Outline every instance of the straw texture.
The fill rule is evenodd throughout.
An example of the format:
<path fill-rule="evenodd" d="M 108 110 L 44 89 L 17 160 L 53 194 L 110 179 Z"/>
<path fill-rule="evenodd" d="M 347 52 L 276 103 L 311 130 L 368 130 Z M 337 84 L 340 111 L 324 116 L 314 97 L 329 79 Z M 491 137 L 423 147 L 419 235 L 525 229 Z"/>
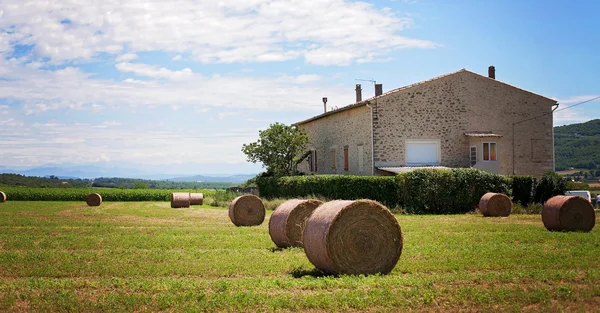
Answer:
<path fill-rule="evenodd" d="M 484 216 L 493 217 L 505 217 L 509 216 L 512 210 L 512 201 L 507 195 L 499 193 L 492 193 L 490 192 L 483 195 L 479 202 L 479 210 Z"/>
<path fill-rule="evenodd" d="M 384 206 L 377 202 L 370 200 L 358 200 L 354 201 L 340 200 L 334 200 L 326 203 L 318 207 L 309 218 L 304 231 L 303 240 L 305 252 L 311 263 L 324 272 L 339 274 L 361 274 L 388 273 L 394 268 L 400 257 L 403 245 L 403 239 L 400 226 L 391 212 Z"/>
<path fill-rule="evenodd" d="M 171 208 L 188 208 L 190 205 L 190 195 L 189 193 L 185 193 L 179 192 L 181 193 L 171 193 L 170 198 L 171 204 Z"/>
<path fill-rule="evenodd" d="M 102 198 L 100 194 L 96 193 L 90 193 L 92 194 L 88 194 L 86 200 L 88 206 L 100 206 L 102 202 Z"/>
<path fill-rule="evenodd" d="M 190 205 L 202 205 L 203 203 L 203 194 L 201 193 L 191 193 L 189 194 L 190 198 Z"/>
<path fill-rule="evenodd" d="M 551 231 L 577 231 L 590 232 L 595 225 L 595 213 L 592 205 L 587 199 L 576 196 L 555 196 L 551 198 L 544 204 L 542 212 L 542 219 L 545 227 Z"/>
<path fill-rule="evenodd" d="M 259 197 L 249 194 L 245 194 L 234 199 L 229 206 L 229 216 L 234 225 L 239 226 L 255 226 L 260 225 L 264 221 L 265 215 L 265 208 L 263 202 Z"/>
<path fill-rule="evenodd" d="M 322 202 L 318 200 L 312 200 L 292 199 L 294 200 L 289 200 L 279 205 L 271 216 L 269 222 L 269 233 L 273 242 L 280 248 L 295 247 L 303 247 L 302 237 L 306 222 L 312 213 Z"/>
<path fill-rule="evenodd" d="M 5 193 L 1 191 L 0 192 L 0 203 L 5 202 L 7 199 L 7 197 Z"/>

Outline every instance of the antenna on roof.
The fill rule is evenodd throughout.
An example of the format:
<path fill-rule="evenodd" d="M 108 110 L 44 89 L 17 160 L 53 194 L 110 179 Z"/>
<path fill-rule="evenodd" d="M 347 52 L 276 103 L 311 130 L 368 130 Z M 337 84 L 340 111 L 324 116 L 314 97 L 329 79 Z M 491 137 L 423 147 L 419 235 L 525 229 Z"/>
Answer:
<path fill-rule="evenodd" d="M 370 79 L 354 79 L 357 81 L 366 81 L 371 82 L 374 86 L 376 83 L 377 82 L 373 79 L 368 80 Z"/>

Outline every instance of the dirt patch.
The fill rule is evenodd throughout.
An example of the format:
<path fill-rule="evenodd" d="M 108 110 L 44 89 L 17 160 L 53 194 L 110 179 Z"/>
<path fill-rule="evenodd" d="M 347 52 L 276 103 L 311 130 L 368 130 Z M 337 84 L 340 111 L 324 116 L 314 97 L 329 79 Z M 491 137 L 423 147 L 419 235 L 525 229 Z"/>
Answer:
<path fill-rule="evenodd" d="M 13 312 L 29 312 L 30 307 L 28 301 L 26 300 L 16 299 L 10 311 Z"/>

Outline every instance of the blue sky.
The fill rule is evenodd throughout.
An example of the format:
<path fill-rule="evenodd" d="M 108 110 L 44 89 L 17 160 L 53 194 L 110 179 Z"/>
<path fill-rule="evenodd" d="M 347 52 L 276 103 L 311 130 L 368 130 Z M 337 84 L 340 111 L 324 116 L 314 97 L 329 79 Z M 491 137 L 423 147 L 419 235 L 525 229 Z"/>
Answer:
<path fill-rule="evenodd" d="M 465 68 L 486 76 L 488 65 L 496 66 L 496 79 L 557 100 L 564 107 L 600 95 L 600 1 L 448 1 L 442 0 L 351 1 L 333 0 L 298 1 L 294 0 L 170 1 L 42 1 L 2 0 L 0 7 L 0 167 L 35 167 L 49 164 L 123 166 L 155 173 L 178 174 L 214 174 L 253 173 L 261 170 L 261 165 L 246 162 L 240 146 L 258 139 L 258 131 L 275 122 L 290 124 L 323 112 L 321 97 L 328 96 L 328 107 L 340 107 L 354 102 L 354 84 L 362 83 L 364 99 L 373 94 L 372 85 L 363 79 L 381 82 L 385 91 Z M 555 125 L 577 123 L 600 117 L 600 101 L 594 101 L 554 115 Z"/>

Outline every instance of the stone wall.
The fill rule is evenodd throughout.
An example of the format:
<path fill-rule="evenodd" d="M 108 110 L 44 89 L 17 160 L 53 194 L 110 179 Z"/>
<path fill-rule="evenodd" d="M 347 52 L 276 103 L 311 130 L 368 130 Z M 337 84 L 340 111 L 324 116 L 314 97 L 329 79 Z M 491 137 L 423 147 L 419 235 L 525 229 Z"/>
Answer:
<path fill-rule="evenodd" d="M 331 114 L 304 124 L 299 124 L 298 127 L 307 131 L 310 139 L 309 148 L 317 150 L 317 172 L 320 174 L 341 174 L 364 175 L 372 175 L 371 136 L 371 131 L 370 108 L 364 105 L 349 109 L 341 108 L 338 113 Z M 304 160 L 297 169 L 305 173 L 310 173 L 308 160 Z M 348 146 L 348 171 L 344 171 L 344 147 Z M 333 167 L 333 153 L 335 153 L 335 170 Z M 362 172 L 359 166 L 361 156 L 362 158 Z M 361 155 L 358 154 L 362 151 Z"/>
<path fill-rule="evenodd" d="M 441 143 L 441 165 L 449 167 L 469 167 L 469 138 L 463 135 L 467 132 L 483 131 L 503 135 L 492 140 L 498 143 L 498 160 L 501 174 L 513 174 L 513 153 L 512 129 L 513 123 L 545 113 L 550 113 L 554 101 L 467 71 L 460 72 L 402 89 L 390 92 L 372 100 L 374 104 L 374 156 L 375 166 L 405 166 L 405 140 L 410 139 L 438 139 Z M 515 124 L 515 173 L 539 176 L 544 172 L 553 168 L 552 115 L 548 115 L 527 122 Z"/>
<path fill-rule="evenodd" d="M 369 175 L 373 174 L 371 150 L 371 112 L 373 132 L 373 159 L 375 167 L 388 166 L 406 166 L 405 141 L 410 140 L 439 140 L 441 153 L 440 165 L 450 167 L 469 167 L 469 150 L 471 141 L 465 132 L 491 132 L 502 137 L 489 139 L 498 144 L 498 164 L 485 164 L 484 167 L 505 174 L 513 174 L 513 165 L 515 174 L 541 176 L 545 171 L 554 169 L 552 116 L 551 111 L 554 101 L 471 72 L 463 70 L 435 79 L 392 91 L 370 100 L 372 109 L 365 105 L 339 110 L 299 125 L 308 132 L 312 148 L 317 150 L 318 174 L 340 174 Z M 349 151 L 349 171 L 344 171 L 343 149 L 347 144 Z M 359 146 L 363 152 L 363 171 L 359 171 Z M 309 166 L 307 160 L 300 165 L 300 171 L 309 172 Z M 332 151 L 335 151 L 336 169 L 332 168 Z M 520 121 L 543 114 L 548 114 L 525 122 Z M 515 128 L 514 155 L 513 161 L 513 123 Z M 378 175 L 384 174 L 379 171 L 373 171 Z M 481 155 L 481 146 L 477 150 Z"/>

